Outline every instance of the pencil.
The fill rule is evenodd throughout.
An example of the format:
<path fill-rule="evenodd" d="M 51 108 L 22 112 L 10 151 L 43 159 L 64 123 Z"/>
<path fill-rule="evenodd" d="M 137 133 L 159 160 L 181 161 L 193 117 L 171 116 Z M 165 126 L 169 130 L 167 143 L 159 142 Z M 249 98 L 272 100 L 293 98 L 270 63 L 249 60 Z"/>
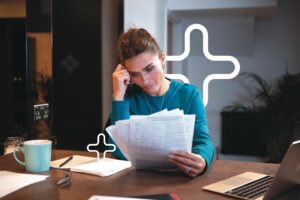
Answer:
<path fill-rule="evenodd" d="M 73 156 L 69 156 L 71 157 L 67 158 L 64 162 L 59 165 L 59 167 L 61 167 L 65 165 L 73 159 Z"/>

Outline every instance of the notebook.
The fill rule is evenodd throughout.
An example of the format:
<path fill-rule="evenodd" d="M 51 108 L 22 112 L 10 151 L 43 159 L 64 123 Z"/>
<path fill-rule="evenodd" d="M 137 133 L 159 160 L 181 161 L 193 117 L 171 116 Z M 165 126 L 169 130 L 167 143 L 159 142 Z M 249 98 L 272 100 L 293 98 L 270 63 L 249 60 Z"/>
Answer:
<path fill-rule="evenodd" d="M 145 195 L 141 196 L 125 197 L 108 196 L 96 195 L 91 196 L 88 200 L 179 200 L 179 197 L 174 193 L 165 193 L 163 194 Z"/>
<path fill-rule="evenodd" d="M 292 143 L 289 147 L 275 176 L 276 177 L 269 176 L 265 174 L 262 174 L 250 172 L 246 172 L 218 182 L 203 187 L 204 190 L 215 192 L 234 197 L 241 199 L 253 199 L 257 200 L 262 199 L 268 200 L 279 196 L 290 190 L 294 189 L 298 191 L 300 183 L 300 140 L 299 140 Z"/>
<path fill-rule="evenodd" d="M 120 160 L 109 158 L 102 159 L 98 160 L 97 158 L 84 156 L 74 155 L 73 155 L 71 160 L 70 157 L 67 157 L 50 162 L 52 163 L 49 165 L 53 168 L 71 170 L 69 171 L 85 173 L 101 176 L 104 177 L 109 176 L 123 170 L 131 167 L 131 163 L 128 161 Z M 65 163 L 62 167 L 61 164 L 63 163 Z M 64 162 L 68 160 L 68 162 L 66 163 Z"/>

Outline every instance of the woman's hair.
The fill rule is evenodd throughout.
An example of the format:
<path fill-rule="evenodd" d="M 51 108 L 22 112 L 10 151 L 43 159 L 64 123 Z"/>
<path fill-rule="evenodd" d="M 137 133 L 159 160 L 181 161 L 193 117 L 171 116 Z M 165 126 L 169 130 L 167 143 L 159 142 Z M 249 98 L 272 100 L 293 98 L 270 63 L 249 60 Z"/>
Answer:
<path fill-rule="evenodd" d="M 116 49 L 117 51 L 117 56 L 120 63 L 124 63 L 125 60 L 132 58 L 144 52 L 150 52 L 154 54 L 155 55 L 161 55 L 161 50 L 155 39 L 151 36 L 151 34 L 144 29 L 142 28 L 131 28 L 126 32 L 121 34 L 121 35 L 118 40 Z"/>

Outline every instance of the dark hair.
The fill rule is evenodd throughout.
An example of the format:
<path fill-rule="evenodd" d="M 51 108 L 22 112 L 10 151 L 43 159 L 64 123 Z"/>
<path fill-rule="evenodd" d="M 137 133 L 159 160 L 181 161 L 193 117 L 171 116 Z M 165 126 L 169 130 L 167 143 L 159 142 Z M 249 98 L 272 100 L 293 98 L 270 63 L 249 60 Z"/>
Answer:
<path fill-rule="evenodd" d="M 117 56 L 120 63 L 124 63 L 125 60 L 136 56 L 144 52 L 150 52 L 157 55 L 161 55 L 161 50 L 157 42 L 151 35 L 151 34 L 144 29 L 142 28 L 136 29 L 138 28 L 131 28 L 126 32 L 121 34 L 121 35 L 118 40 L 116 49 L 117 51 Z"/>

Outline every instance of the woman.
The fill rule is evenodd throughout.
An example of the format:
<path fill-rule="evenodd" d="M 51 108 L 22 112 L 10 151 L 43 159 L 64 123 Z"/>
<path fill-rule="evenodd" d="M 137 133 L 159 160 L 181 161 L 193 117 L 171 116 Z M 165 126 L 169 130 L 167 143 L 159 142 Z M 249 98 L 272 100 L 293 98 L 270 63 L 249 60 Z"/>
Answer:
<path fill-rule="evenodd" d="M 164 77 L 163 67 L 165 60 L 165 56 L 158 45 L 155 39 L 144 29 L 131 28 L 120 36 L 117 45 L 117 52 L 120 63 L 116 68 L 112 75 L 113 85 L 113 92 L 112 109 L 110 119 L 113 124 L 118 120 L 129 119 L 131 115 L 148 115 L 166 109 L 170 110 L 178 108 L 182 109 L 185 114 L 196 114 L 196 119 L 195 126 L 192 149 L 192 153 L 180 151 L 172 152 L 169 156 L 169 160 L 173 163 L 182 171 L 188 175 L 194 177 L 204 172 L 210 165 L 214 155 L 214 148 L 208 131 L 203 103 L 200 97 L 199 90 L 194 86 L 177 82 L 172 80 L 169 80 Z M 125 159 L 119 149 L 113 153 L 116 157 Z"/>

